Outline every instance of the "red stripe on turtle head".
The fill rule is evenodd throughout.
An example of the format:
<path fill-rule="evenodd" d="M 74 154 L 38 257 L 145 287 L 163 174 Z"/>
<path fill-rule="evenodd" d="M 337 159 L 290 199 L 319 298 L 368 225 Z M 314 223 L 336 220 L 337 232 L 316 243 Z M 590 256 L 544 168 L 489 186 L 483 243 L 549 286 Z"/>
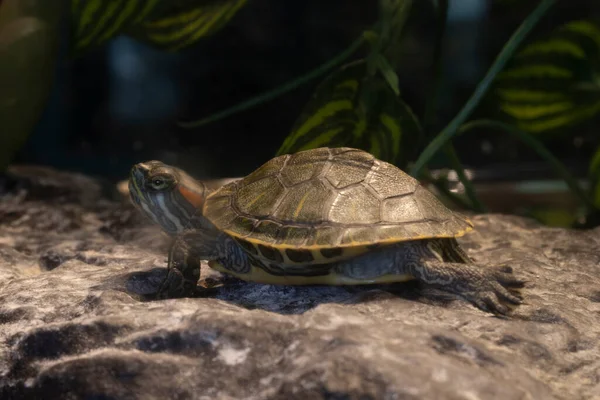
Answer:
<path fill-rule="evenodd" d="M 178 187 L 179 192 L 187 202 L 191 205 L 196 209 L 200 209 L 203 204 L 205 199 L 204 194 L 204 188 L 201 186 L 195 188 L 191 188 L 181 183 Z"/>

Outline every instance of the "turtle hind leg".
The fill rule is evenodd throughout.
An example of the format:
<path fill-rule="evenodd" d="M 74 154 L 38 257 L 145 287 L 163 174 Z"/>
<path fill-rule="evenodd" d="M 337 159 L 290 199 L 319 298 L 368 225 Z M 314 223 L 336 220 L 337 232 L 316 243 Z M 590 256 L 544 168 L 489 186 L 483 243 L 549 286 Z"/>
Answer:
<path fill-rule="evenodd" d="M 429 283 L 459 295 L 473 303 L 479 308 L 497 314 L 505 314 L 514 307 L 522 303 L 522 298 L 518 290 L 524 286 L 525 282 L 517 278 L 513 273 L 513 269 L 509 266 L 480 266 L 472 261 L 454 238 L 424 241 L 412 243 L 413 251 L 408 253 L 421 255 L 416 265 L 423 264 L 429 269 L 429 275 L 436 272 L 443 279 L 451 278 L 453 283 L 444 285 L 440 285 L 433 282 Z M 427 279 L 421 279 L 424 283 Z"/>
<path fill-rule="evenodd" d="M 505 315 L 514 307 L 522 303 L 522 298 L 514 292 L 524 286 L 525 282 L 514 276 L 511 268 L 506 266 L 492 267 L 478 266 L 474 264 L 452 263 L 434 259 L 422 260 L 407 262 L 406 266 L 411 274 L 418 280 L 424 283 L 461 296 L 482 310 L 497 314 Z"/>
<path fill-rule="evenodd" d="M 453 248 L 447 247 L 448 242 L 431 240 L 418 240 L 387 247 L 353 258 L 339 262 L 335 267 L 336 273 L 367 283 L 384 280 L 400 282 L 412 278 L 424 284 L 461 296 L 482 310 L 498 314 L 507 314 L 512 307 L 521 303 L 521 298 L 511 291 L 523 287 L 524 283 L 513 275 L 511 267 L 492 267 L 480 266 L 470 261 L 465 254 L 457 254 Z"/>

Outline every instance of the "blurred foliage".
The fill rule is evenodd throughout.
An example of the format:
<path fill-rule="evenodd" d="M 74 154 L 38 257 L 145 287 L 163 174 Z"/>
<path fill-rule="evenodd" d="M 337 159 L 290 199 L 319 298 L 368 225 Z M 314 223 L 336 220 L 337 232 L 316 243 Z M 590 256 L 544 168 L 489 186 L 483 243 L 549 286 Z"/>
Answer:
<path fill-rule="evenodd" d="M 36 124 L 46 102 L 52 83 L 60 33 L 59 27 L 63 9 L 60 2 L 41 0 L 22 1 L 18 0 L 3 0 L 0 4 L 0 117 L 1 124 L 0 145 L 0 173 L 5 171 L 13 156 L 21 147 Z"/>
<path fill-rule="evenodd" d="M 548 226 L 559 227 L 569 227 L 574 226 L 578 223 L 576 214 L 571 210 L 557 208 L 541 207 L 531 208 L 525 211 L 524 214 L 541 222 Z"/>
<path fill-rule="evenodd" d="M 166 11 L 161 13 L 159 17 L 149 18 L 139 25 L 133 26 L 129 29 L 128 34 L 153 45 L 171 51 L 176 51 L 192 45 L 200 39 L 211 35 L 220 30 L 248 0 L 213 0 L 203 2 L 200 6 L 194 5 L 186 7 L 177 6 L 175 2 L 171 3 Z"/>
<path fill-rule="evenodd" d="M 375 27 L 376 36 L 373 36 L 371 57 L 375 58 L 372 64 L 377 66 L 392 86 L 396 86 L 398 83 L 390 82 L 389 78 L 394 75 L 399 61 L 399 50 L 403 37 L 402 35 L 413 4 L 413 0 L 379 0 L 379 9 L 380 19 Z M 397 82 L 397 78 L 392 78 L 393 81 Z"/>
<path fill-rule="evenodd" d="M 71 13 L 74 36 L 73 45 L 75 54 L 92 46 L 101 44 L 120 34 L 126 34 L 165 50 L 176 51 L 194 44 L 200 39 L 213 34 L 222 28 L 248 0 L 88 0 L 71 0 Z"/>
<path fill-rule="evenodd" d="M 422 124 L 402 98 L 402 89 L 398 75 L 406 21 L 411 17 L 413 0 L 378 0 L 379 19 L 341 54 L 296 80 L 227 110 L 186 125 L 196 127 L 220 119 L 274 98 L 326 73 L 330 73 L 318 86 L 279 149 L 278 155 L 321 146 L 350 146 L 365 149 L 380 158 L 410 170 L 414 176 L 430 181 L 448 197 L 460 204 L 480 211 L 484 209 L 451 144 L 455 137 L 476 127 L 490 129 L 516 138 L 532 148 L 553 167 L 559 177 L 564 180 L 589 216 L 600 214 L 600 148 L 589 164 L 590 188 L 587 192 L 562 164 L 548 151 L 543 142 L 551 137 L 570 134 L 577 125 L 596 117 L 600 109 L 600 24 L 590 20 L 575 20 L 558 27 L 547 35 L 525 43 L 525 39 L 556 0 L 522 1 L 503 0 L 514 6 L 533 8 L 507 42 L 458 114 L 438 133 L 431 131 L 431 121 L 437 110 L 437 99 L 443 80 L 441 64 L 448 7 L 448 0 L 431 0 L 437 21 L 433 57 L 430 94 Z M 76 55 L 121 34 L 126 34 L 165 50 L 178 51 L 220 30 L 248 0 L 70 0 L 70 14 L 63 14 L 58 2 L 4 0 L 0 5 L 0 57 L 11 62 L 0 63 L 0 82 L 6 90 L 0 93 L 0 113 L 6 133 L 0 139 L 0 172 L 32 130 L 43 107 L 51 81 L 61 17 L 69 16 L 71 32 L 71 51 Z M 468 202 L 449 191 L 442 178 L 433 178 L 427 169 L 431 159 L 441 151 L 463 185 Z M 484 97 L 493 100 L 505 120 L 469 120 Z M 575 216 L 552 210 L 530 211 L 537 218 L 562 224 L 575 224 Z M 367 55 L 347 64 L 347 60 L 363 46 Z"/>
<path fill-rule="evenodd" d="M 379 0 L 380 17 L 372 29 L 365 31 L 363 35 L 370 47 L 366 58 L 343 66 L 324 80 L 319 86 L 280 148 L 277 154 L 289 153 L 322 146 L 350 146 L 364 149 L 378 157 L 404 168 L 409 166 L 414 176 L 431 181 L 442 193 L 460 205 L 484 212 L 485 206 L 480 201 L 452 145 L 453 138 L 478 126 L 513 136 L 530 147 L 552 166 L 558 176 L 563 179 L 590 216 L 596 207 L 580 184 L 551 152 L 531 132 L 544 132 L 540 139 L 545 139 L 548 129 L 579 122 L 594 115 L 598 106 L 595 98 L 598 75 L 595 69 L 600 39 L 593 24 L 583 21 L 575 21 L 561 27 L 547 38 L 542 38 L 523 46 L 525 39 L 556 0 L 543 0 L 536 2 L 533 10 L 505 44 L 486 74 L 457 115 L 436 135 L 429 131 L 432 119 L 436 112 L 437 100 L 443 81 L 441 64 L 448 7 L 448 0 L 433 0 L 437 21 L 434 49 L 433 85 L 424 120 L 427 131 L 423 131 L 417 118 L 403 101 L 397 73 L 404 26 L 410 12 L 412 0 Z M 442 179 L 434 178 L 427 172 L 427 164 L 441 149 L 463 185 L 469 203 L 449 191 Z M 470 121 L 470 117 L 493 86 L 499 106 L 512 120 L 510 125 L 502 121 L 484 120 Z M 565 213 L 552 210 L 533 211 L 529 215 L 546 219 L 548 223 L 574 223 L 576 216 L 565 217 Z M 232 114 L 242 107 L 237 106 L 201 120 L 201 125 Z M 246 104 L 257 105 L 274 97 L 259 96 Z M 600 151 L 591 170 L 600 171 Z M 596 194 L 600 200 L 600 188 Z"/>
<path fill-rule="evenodd" d="M 600 25 L 597 21 L 587 20 L 575 20 L 558 27 L 547 36 L 531 42 L 516 54 L 510 66 L 498 76 L 496 88 L 500 108 L 517 127 L 545 139 L 556 135 L 570 135 L 580 123 L 596 118 L 600 112 Z M 590 189 L 589 194 L 593 207 L 587 211 L 589 215 L 598 213 L 600 209 L 600 147 L 590 161 L 589 173 Z"/>
<path fill-rule="evenodd" d="M 513 123 L 521 129 L 535 134 L 548 133 L 569 127 L 594 116 L 600 111 L 600 25 L 591 21 L 581 20 L 570 22 L 558 28 L 548 36 L 530 43 L 517 53 L 508 67 L 498 75 L 496 88 L 501 110 L 511 118 Z"/>
<path fill-rule="evenodd" d="M 413 141 L 419 136 L 420 128 L 412 111 L 394 92 L 380 75 L 367 76 L 367 64 L 363 59 L 344 66 L 329 77 L 318 87 L 315 94 L 300 116 L 290 134 L 279 149 L 278 154 L 285 154 L 326 145 L 335 146 L 348 146 L 366 149 L 377 157 L 399 164 L 404 164 L 410 155 L 402 152 L 415 148 Z"/>
<path fill-rule="evenodd" d="M 88 49 L 90 46 L 102 44 L 132 25 L 139 24 L 154 10 L 160 0 L 123 0 L 117 1 L 95 0 L 71 0 L 72 47 L 76 53 Z"/>
<path fill-rule="evenodd" d="M 179 121 L 178 124 L 184 128 L 197 128 L 210 123 L 218 121 L 276 98 L 309 82 L 321 76 L 339 65 L 350 57 L 363 45 L 365 39 L 362 35 L 349 46 L 349 47 L 339 54 L 313 70 L 293 80 L 274 89 L 242 102 L 234 106 L 208 116 L 199 120 L 189 121 Z"/>
<path fill-rule="evenodd" d="M 412 4 L 412 0 L 381 0 L 379 4 L 381 17 L 372 30 L 365 32 L 364 36 L 370 47 L 370 51 L 366 58 L 343 66 L 322 82 L 296 122 L 290 134 L 279 149 L 278 154 L 290 153 L 326 145 L 333 146 L 348 146 L 364 149 L 377 157 L 404 167 L 415 154 L 417 140 L 422 132 L 416 117 L 406 103 L 400 98 L 399 79 L 396 72 L 396 67 L 390 57 L 395 60 L 403 29 Z"/>
<path fill-rule="evenodd" d="M 509 67 L 499 75 L 495 90 L 499 100 L 499 107 L 517 127 L 545 139 L 551 137 L 561 135 L 570 135 L 579 124 L 597 117 L 600 112 L 600 25 L 597 21 L 587 20 L 575 20 L 558 27 L 547 36 L 531 42 L 517 53 Z M 593 208 L 587 212 L 596 214 L 600 208 L 600 148 L 590 162 L 589 172 L 590 188 L 590 196 Z"/>
<path fill-rule="evenodd" d="M 411 174 L 416 177 L 421 176 L 423 170 L 436 154 L 441 150 L 450 145 L 452 140 L 458 133 L 462 125 L 466 123 L 488 92 L 496 77 L 504 68 L 528 35 L 534 28 L 543 16 L 557 0 L 541 0 L 531 13 L 526 17 L 504 45 L 485 75 L 479 82 L 474 89 L 471 95 L 457 114 L 427 145 L 420 154 L 411 169 Z M 436 45 L 441 46 L 441 39 Z M 469 182 L 462 182 L 466 185 Z M 435 71 L 440 71 L 437 67 Z M 471 202 L 475 203 L 474 198 Z"/>
<path fill-rule="evenodd" d="M 0 120 L 2 124 L 2 134 L 0 138 L 0 173 L 4 172 L 16 153 L 23 145 L 35 126 L 44 108 L 52 83 L 62 26 L 70 21 L 71 33 L 71 53 L 76 56 L 93 47 L 104 43 L 118 35 L 126 34 L 165 50 L 176 51 L 192 45 L 200 39 L 212 35 L 224 26 L 246 2 L 246 0 L 62 0 L 58 1 L 38 0 L 0 0 L 0 85 Z"/>

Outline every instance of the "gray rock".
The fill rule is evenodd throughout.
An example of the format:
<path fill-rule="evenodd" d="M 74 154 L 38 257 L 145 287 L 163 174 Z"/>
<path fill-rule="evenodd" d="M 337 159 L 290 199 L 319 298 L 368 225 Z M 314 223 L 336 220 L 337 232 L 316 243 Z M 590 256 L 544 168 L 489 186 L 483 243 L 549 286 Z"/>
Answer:
<path fill-rule="evenodd" d="M 27 176 L 28 183 L 0 197 L 0 399 L 238 399 L 600 399 L 600 230 L 578 231 L 549 228 L 519 217 L 488 215 L 474 217 L 477 231 L 460 240 L 471 256 L 484 263 L 507 263 L 514 267 L 518 275 L 530 281 L 523 292 L 526 302 L 506 320 L 489 315 L 454 297 L 409 283 L 390 286 L 350 287 L 286 287 L 246 283 L 232 279 L 201 297 L 155 301 L 152 296 L 165 273 L 167 239 L 138 215 L 127 202 L 102 197 L 102 186 L 92 179 L 45 169 L 39 180 L 34 173 Z M 203 265 L 203 276 L 217 275 Z"/>

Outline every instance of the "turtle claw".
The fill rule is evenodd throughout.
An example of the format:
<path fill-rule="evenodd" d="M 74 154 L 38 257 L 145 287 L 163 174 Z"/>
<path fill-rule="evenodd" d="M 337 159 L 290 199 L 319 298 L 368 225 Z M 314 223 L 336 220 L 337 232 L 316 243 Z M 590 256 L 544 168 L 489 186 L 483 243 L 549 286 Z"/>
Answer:
<path fill-rule="evenodd" d="M 516 288 L 522 288 L 526 285 L 527 281 L 522 279 L 517 278 L 513 273 L 513 268 L 509 266 L 503 265 L 495 266 L 490 268 L 492 277 L 505 287 Z"/>
<path fill-rule="evenodd" d="M 505 316 L 511 312 L 517 306 L 523 304 L 523 299 L 519 294 L 514 292 L 514 289 L 520 288 L 524 286 L 525 282 L 512 275 L 512 267 L 501 266 L 492 268 L 489 275 L 480 283 L 484 290 L 477 290 L 461 294 L 462 296 L 484 311 L 490 312 L 498 316 Z M 513 289 L 512 293 L 510 289 Z"/>
<path fill-rule="evenodd" d="M 483 311 L 491 313 L 495 315 L 505 315 L 510 312 L 511 308 L 501 302 L 498 295 L 495 293 L 490 291 L 486 292 L 475 291 L 471 292 L 461 293 L 460 296 L 464 298 L 475 306 Z"/>
<path fill-rule="evenodd" d="M 516 305 L 522 304 L 522 300 L 517 296 L 509 291 L 506 287 L 497 282 L 491 281 L 491 285 L 493 288 L 496 295 L 502 299 Z"/>
<path fill-rule="evenodd" d="M 509 311 L 509 307 L 506 306 L 497 300 L 499 299 L 493 294 L 489 293 L 484 296 L 484 301 L 487 306 L 488 311 L 495 314 L 506 315 Z"/>
<path fill-rule="evenodd" d="M 219 278 L 208 277 L 203 279 L 199 282 L 199 286 L 203 289 L 210 289 L 220 287 L 225 285 L 226 283 L 223 279 L 219 277 Z"/>

